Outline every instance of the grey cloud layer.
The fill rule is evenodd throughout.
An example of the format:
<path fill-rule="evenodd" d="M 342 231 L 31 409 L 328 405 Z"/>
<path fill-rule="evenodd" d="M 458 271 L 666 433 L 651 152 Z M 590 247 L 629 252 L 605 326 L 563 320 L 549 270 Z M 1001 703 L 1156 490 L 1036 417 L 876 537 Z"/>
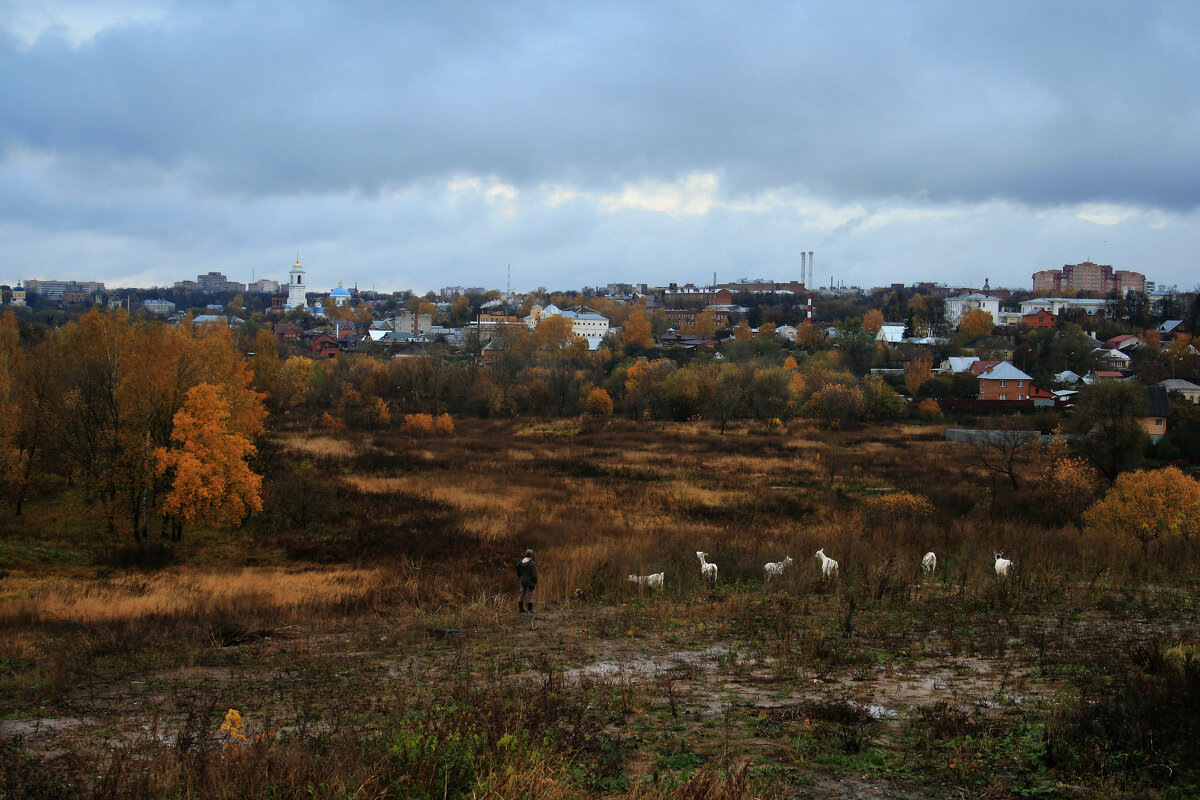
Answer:
<path fill-rule="evenodd" d="M 378 191 L 455 173 L 495 175 L 519 185 L 559 182 L 603 188 L 649 176 L 670 179 L 691 171 L 716 171 L 733 193 L 796 185 L 833 198 L 918 197 L 938 201 L 1007 198 L 1034 205 L 1104 200 L 1182 209 L 1200 206 L 1200 4 L 913 3 L 898 11 L 885 4 L 751 4 L 381 3 L 307 3 L 192 6 L 188 17 L 109 29 L 76 48 L 50 33 L 27 48 L 12 39 L 0 42 L 0 146 L 49 154 L 104 186 L 183 179 L 193 190 L 245 197 Z"/>

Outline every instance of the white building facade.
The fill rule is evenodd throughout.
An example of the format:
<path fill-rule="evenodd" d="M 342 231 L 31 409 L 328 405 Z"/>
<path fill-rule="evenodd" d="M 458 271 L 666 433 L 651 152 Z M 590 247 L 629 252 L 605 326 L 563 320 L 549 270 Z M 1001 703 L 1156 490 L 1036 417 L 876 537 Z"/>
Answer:
<path fill-rule="evenodd" d="M 304 271 L 298 259 L 289 273 L 288 297 L 284 307 L 289 310 L 299 307 L 306 307 L 306 287 L 304 283 Z"/>
<path fill-rule="evenodd" d="M 980 309 L 991 314 L 994 325 L 999 322 L 1000 304 L 999 299 L 980 293 L 969 294 L 946 298 L 944 302 L 946 320 L 951 326 L 956 327 L 960 324 L 962 320 L 971 310 Z"/>

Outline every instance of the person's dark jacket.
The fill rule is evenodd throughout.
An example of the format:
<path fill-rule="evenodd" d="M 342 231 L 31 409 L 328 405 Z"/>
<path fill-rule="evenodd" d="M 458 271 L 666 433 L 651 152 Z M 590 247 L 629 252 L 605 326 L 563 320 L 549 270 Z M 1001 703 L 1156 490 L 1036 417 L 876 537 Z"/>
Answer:
<path fill-rule="evenodd" d="M 516 565 L 516 571 L 522 587 L 531 588 L 536 587 L 538 579 L 537 565 L 533 559 L 529 557 L 525 557 Z"/>

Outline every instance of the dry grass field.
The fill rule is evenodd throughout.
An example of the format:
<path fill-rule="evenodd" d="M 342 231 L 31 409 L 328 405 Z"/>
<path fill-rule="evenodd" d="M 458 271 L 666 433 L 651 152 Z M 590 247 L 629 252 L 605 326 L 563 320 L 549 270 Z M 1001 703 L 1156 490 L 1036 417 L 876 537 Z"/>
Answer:
<path fill-rule="evenodd" d="M 748 797 L 1192 797 L 1200 794 L 1200 641 L 1196 602 L 1198 543 L 1164 542 L 1150 549 L 1061 520 L 1063 500 L 1041 478 L 1044 462 L 1023 462 L 1019 490 L 983 471 L 968 445 L 948 444 L 936 426 L 841 431 L 732 429 L 722 436 L 706 425 L 465 420 L 451 436 L 417 437 L 397 432 L 285 432 L 263 448 L 266 510 L 237 531 L 186 531 L 180 545 L 137 548 L 68 501 L 33 505 L 0 526 L 0 798 L 119 797 L 524 797 L 737 798 Z M 514 564 L 526 548 L 535 549 L 541 575 L 534 614 L 517 614 Z M 823 579 L 814 553 L 820 548 L 841 563 L 836 578 Z M 638 588 L 626 575 L 664 572 L 662 591 Z M 720 567 L 715 586 L 700 578 L 698 549 Z M 763 563 L 794 558 L 779 580 L 764 583 Z M 1005 580 L 992 569 L 995 550 L 1014 561 Z M 930 549 L 939 557 L 935 574 L 922 575 L 919 559 Z M 928 499 L 928 506 L 892 502 L 904 492 Z"/>

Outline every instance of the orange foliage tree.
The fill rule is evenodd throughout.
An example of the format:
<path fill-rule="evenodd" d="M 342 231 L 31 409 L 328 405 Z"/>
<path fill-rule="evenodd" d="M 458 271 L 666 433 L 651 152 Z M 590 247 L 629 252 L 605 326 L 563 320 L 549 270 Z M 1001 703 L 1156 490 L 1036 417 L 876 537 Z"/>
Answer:
<path fill-rule="evenodd" d="M 864 314 L 863 319 L 863 329 L 868 333 L 872 335 L 877 335 L 884 323 L 884 318 L 882 312 L 877 309 L 871 309 Z"/>
<path fill-rule="evenodd" d="M 926 350 L 918 350 L 911 358 L 905 370 L 905 386 L 912 397 L 916 397 L 920 386 L 932 378 L 932 357 Z"/>
<path fill-rule="evenodd" d="M 1163 469 L 1119 474 L 1103 499 L 1092 506 L 1084 515 L 1084 522 L 1117 535 L 1127 535 L 1139 540 L 1145 553 L 1151 543 L 1162 538 L 1177 536 L 1189 537 L 1200 531 L 1200 483 L 1175 467 L 1168 467 Z"/>
<path fill-rule="evenodd" d="M 1042 485 L 1053 501 L 1047 511 L 1049 517 L 1060 524 L 1079 523 L 1084 512 L 1096 500 L 1099 474 L 1084 458 L 1068 456 L 1061 452 L 1066 448 L 1064 444 L 1053 444 L 1046 448 L 1052 457 L 1042 473 Z"/>
<path fill-rule="evenodd" d="M 959 324 L 959 330 L 968 342 L 992 334 L 994 327 L 994 321 L 991 313 L 975 307 L 965 314 Z"/>
<path fill-rule="evenodd" d="M 259 400 L 257 406 L 232 403 L 224 387 L 209 383 L 201 383 L 188 390 L 184 405 L 175 415 L 171 437 L 175 447 L 155 449 L 156 473 L 169 479 L 170 488 L 162 500 L 162 510 L 171 522 L 171 539 L 180 541 L 184 522 L 239 525 L 249 512 L 261 510 L 261 477 L 251 470 L 247 460 L 256 452 L 252 439 L 261 432 L 265 412 Z"/>
<path fill-rule="evenodd" d="M 812 353 L 816 346 L 816 333 L 812 323 L 806 321 L 797 327 L 796 344 Z"/>
<path fill-rule="evenodd" d="M 632 310 L 625 322 L 621 336 L 621 340 L 627 345 L 643 348 L 650 348 L 654 343 L 650 320 L 645 311 L 644 307 L 639 307 Z"/>
<path fill-rule="evenodd" d="M 585 412 L 591 416 L 612 416 L 614 409 L 614 404 L 608 392 L 602 388 L 593 388 L 589 393 L 585 402 Z"/>

